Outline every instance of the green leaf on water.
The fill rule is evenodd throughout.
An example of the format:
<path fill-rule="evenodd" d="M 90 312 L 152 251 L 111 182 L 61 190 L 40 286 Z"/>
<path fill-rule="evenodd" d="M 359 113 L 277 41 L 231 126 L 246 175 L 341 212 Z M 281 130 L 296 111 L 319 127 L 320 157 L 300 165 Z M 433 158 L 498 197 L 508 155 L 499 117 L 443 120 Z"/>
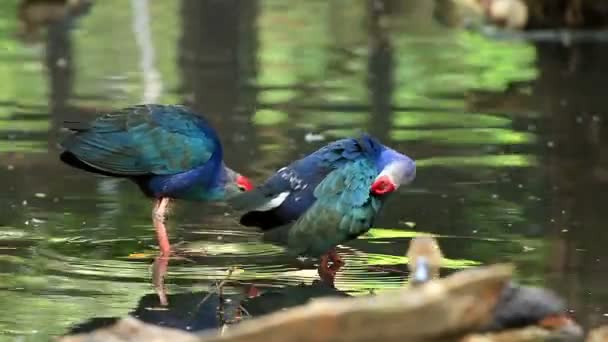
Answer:
<path fill-rule="evenodd" d="M 412 238 L 417 236 L 426 235 L 433 235 L 428 233 L 422 232 L 418 232 L 406 230 L 395 228 L 373 228 L 368 231 L 368 233 L 360 237 L 360 239 L 380 239 L 403 238 Z"/>
<path fill-rule="evenodd" d="M 378 266 L 383 265 L 390 265 L 407 264 L 410 260 L 405 256 L 398 256 L 382 254 L 377 254 L 371 253 L 366 256 L 367 263 L 370 265 L 374 265 Z M 442 268 L 459 269 L 477 266 L 481 265 L 481 263 L 477 261 L 470 260 L 464 259 L 453 259 L 443 258 L 441 266 Z"/>

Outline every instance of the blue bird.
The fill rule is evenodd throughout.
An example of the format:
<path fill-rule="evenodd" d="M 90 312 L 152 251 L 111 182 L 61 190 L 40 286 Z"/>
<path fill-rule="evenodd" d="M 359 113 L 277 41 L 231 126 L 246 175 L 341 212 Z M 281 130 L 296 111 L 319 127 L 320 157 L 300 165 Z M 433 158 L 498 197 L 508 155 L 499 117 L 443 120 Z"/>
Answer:
<path fill-rule="evenodd" d="M 147 104 L 134 106 L 103 115 L 90 123 L 83 125 L 77 122 L 69 122 L 65 125 L 74 132 L 61 143 L 63 150 L 59 158 L 70 166 L 106 176 L 126 178 L 135 182 L 146 196 L 154 198 L 155 203 L 152 215 L 161 254 L 166 257 L 170 254 L 170 246 L 164 223 L 167 209 L 170 199 L 180 199 L 196 201 L 216 201 L 223 200 L 252 189 L 252 185 L 248 179 L 224 165 L 222 146 L 216 133 L 203 118 L 184 106 Z"/>
<path fill-rule="evenodd" d="M 329 260 L 339 268 L 343 263 L 335 251 L 334 247 L 357 237 L 370 229 L 386 198 L 401 185 L 409 184 L 415 177 L 415 163 L 411 158 L 383 145 L 373 137 L 365 134 L 358 139 L 352 138 L 343 139 L 330 143 L 315 152 L 280 169 L 256 189 L 232 198 L 229 202 L 237 209 L 246 211 L 239 221 L 245 226 L 253 226 L 261 228 L 267 241 L 285 245 L 290 253 L 303 256 L 321 257 L 319 272 L 321 276 L 329 275 L 332 279 L 336 271 L 328 269 Z"/>

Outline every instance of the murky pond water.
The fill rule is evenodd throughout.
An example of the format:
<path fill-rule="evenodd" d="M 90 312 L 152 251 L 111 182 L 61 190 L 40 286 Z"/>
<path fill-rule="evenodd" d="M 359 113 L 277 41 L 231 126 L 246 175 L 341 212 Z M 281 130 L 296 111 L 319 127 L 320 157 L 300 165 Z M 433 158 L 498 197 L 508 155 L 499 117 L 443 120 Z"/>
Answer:
<path fill-rule="evenodd" d="M 215 295 L 204 305 L 195 305 L 226 276 L 229 268 L 237 267 L 223 292 L 236 308 L 252 284 L 267 294 L 242 305 L 253 316 L 327 294 L 357 295 L 405 285 L 405 249 L 409 238 L 419 232 L 437 233 L 447 258 L 445 271 L 500 261 L 515 261 L 521 282 L 549 286 L 565 296 L 575 317 L 587 326 L 608 322 L 608 236 L 604 223 L 608 217 L 608 142 L 605 98 L 608 46 L 588 43 L 570 45 L 493 40 L 471 32 L 446 28 L 433 21 L 433 1 L 386 1 L 384 10 L 342 0 L 289 2 L 276 0 L 226 1 L 188 0 L 176 1 L 106 0 L 71 10 L 72 17 L 57 10 L 48 31 L 35 32 L 35 15 L 24 10 L 20 27 L 16 0 L 0 3 L 0 209 L 0 339 L 22 336 L 32 340 L 63 334 L 75 326 L 132 313 L 155 320 L 180 319 L 192 328 L 218 327 Z M 334 139 L 365 130 L 418 160 L 418 176 L 413 185 L 392 198 L 370 234 L 338 249 L 348 263 L 336 278 L 336 290 L 315 283 L 316 270 L 284 255 L 279 248 L 257 242 L 255 232 L 238 226 L 238 217 L 225 206 L 178 202 L 168 223 L 172 242 L 193 251 L 207 251 L 205 256 L 171 262 L 166 282 L 175 316 L 158 318 L 144 308 L 158 304 L 151 280 L 151 265 L 156 252 L 149 202 L 132 183 L 82 173 L 59 163 L 56 143 L 63 135 L 63 120 L 92 118 L 98 113 L 140 102 L 185 103 L 203 112 L 220 132 L 230 166 L 260 181 L 276 169 Z"/>

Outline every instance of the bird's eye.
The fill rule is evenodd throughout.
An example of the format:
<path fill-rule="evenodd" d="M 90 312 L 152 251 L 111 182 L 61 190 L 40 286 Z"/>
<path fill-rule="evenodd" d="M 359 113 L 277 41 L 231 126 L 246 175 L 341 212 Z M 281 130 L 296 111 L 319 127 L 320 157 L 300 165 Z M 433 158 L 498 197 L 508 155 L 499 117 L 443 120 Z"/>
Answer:
<path fill-rule="evenodd" d="M 245 186 L 240 185 L 236 186 L 238 187 L 239 191 L 244 192 L 248 190 L 244 187 Z"/>

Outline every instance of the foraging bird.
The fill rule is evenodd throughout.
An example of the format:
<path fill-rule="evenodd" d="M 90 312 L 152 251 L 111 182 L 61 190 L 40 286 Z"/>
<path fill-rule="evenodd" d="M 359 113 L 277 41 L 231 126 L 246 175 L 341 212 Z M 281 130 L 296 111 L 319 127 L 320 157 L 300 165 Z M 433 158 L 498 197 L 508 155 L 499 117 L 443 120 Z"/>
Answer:
<path fill-rule="evenodd" d="M 135 182 L 146 196 L 154 198 L 153 220 L 161 253 L 165 257 L 170 254 L 170 246 L 164 223 L 166 212 L 170 199 L 181 199 L 197 201 L 216 201 L 223 200 L 252 189 L 252 185 L 248 179 L 224 165 L 222 146 L 216 133 L 203 118 L 184 106 L 147 104 L 130 107 L 103 115 L 84 127 L 79 123 L 71 122 L 66 126 L 75 132 L 66 138 L 61 144 L 64 150 L 60 157 L 62 161 L 75 168 L 107 176 L 127 178 Z"/>
<path fill-rule="evenodd" d="M 315 152 L 280 169 L 260 186 L 252 191 L 242 194 L 230 200 L 235 208 L 248 211 L 239 220 L 245 226 L 254 226 L 262 229 L 266 240 L 285 245 L 290 253 L 303 256 L 321 257 L 319 272 L 321 276 L 328 275 L 332 280 L 336 270 L 328 267 L 328 261 L 339 267 L 343 263 L 334 251 L 335 246 L 355 238 L 369 230 L 387 196 L 400 186 L 410 183 L 415 177 L 415 163 L 411 158 L 383 145 L 373 137 L 363 134 L 359 139 L 349 138 L 336 141 L 325 146 Z"/>
<path fill-rule="evenodd" d="M 416 286 L 439 277 L 439 269 L 443 259 L 443 255 L 436 239 L 431 236 L 424 235 L 413 238 L 410 242 L 407 253 L 410 284 Z"/>

